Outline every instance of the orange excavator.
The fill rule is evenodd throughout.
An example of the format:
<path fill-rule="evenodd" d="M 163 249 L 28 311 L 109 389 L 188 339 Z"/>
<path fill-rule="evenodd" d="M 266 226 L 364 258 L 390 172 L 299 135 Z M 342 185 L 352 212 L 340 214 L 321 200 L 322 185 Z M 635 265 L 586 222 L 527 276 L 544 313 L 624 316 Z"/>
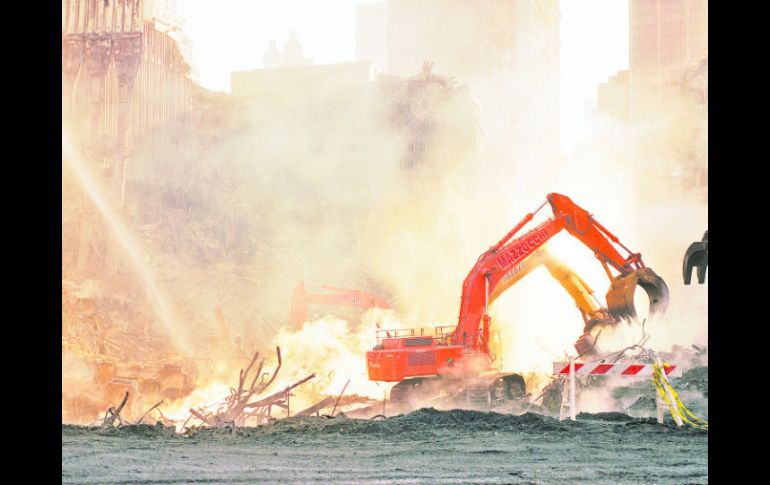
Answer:
<path fill-rule="evenodd" d="M 339 288 L 326 285 L 307 284 L 303 282 L 299 282 L 293 291 L 290 318 L 291 325 L 296 329 L 308 319 L 308 303 L 342 306 L 390 309 L 389 304 L 379 296 L 365 291 Z M 308 287 L 316 292 L 309 294 Z"/>
<path fill-rule="evenodd" d="M 542 263 L 575 300 L 584 318 L 584 329 L 575 346 L 580 356 L 590 352 L 596 342 L 591 330 L 602 326 L 636 318 L 634 298 L 637 285 L 647 292 L 650 304 L 649 315 L 664 314 L 668 305 L 669 295 L 667 285 L 652 269 L 645 266 L 639 253 L 632 252 L 586 211 L 564 195 L 551 193 L 540 207 L 528 214 L 498 242 L 481 255 L 463 282 L 460 310 L 457 325 L 450 332 L 444 333 L 445 327 L 436 327 L 434 336 L 416 335 L 410 330 L 379 330 L 377 337 L 378 343 L 372 351 L 367 352 L 367 369 L 370 380 L 399 383 L 391 390 L 391 400 L 409 398 L 428 381 L 461 379 L 472 384 L 490 399 L 489 388 L 502 384 L 504 394 L 511 396 L 525 392 L 523 378 L 515 374 L 495 375 L 492 367 L 493 357 L 489 348 L 490 325 L 489 306 L 496 297 Z M 607 309 L 601 306 L 586 283 L 567 266 L 548 253 L 543 245 L 562 230 L 577 238 L 592 251 L 603 267 L 611 283 L 606 297 Z M 546 204 L 550 204 L 553 216 L 517 238 L 512 239 Z M 621 255 L 616 245 L 627 253 L 625 257 Z M 478 377 L 493 375 L 491 379 Z"/>

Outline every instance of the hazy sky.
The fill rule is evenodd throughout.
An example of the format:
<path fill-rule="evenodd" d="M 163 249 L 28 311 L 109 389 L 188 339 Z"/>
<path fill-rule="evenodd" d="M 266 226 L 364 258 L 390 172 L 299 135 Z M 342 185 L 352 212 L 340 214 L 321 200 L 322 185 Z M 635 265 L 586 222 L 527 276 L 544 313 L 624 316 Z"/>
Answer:
<path fill-rule="evenodd" d="M 185 30 L 192 40 L 193 57 L 202 85 L 212 90 L 229 91 L 230 72 L 262 67 L 262 56 L 273 38 L 281 49 L 291 30 L 295 30 L 304 49 L 305 57 L 317 64 L 351 61 L 355 59 L 355 14 L 357 5 L 373 1 L 366 0 L 177 0 L 178 14 L 185 19 Z M 628 65 L 628 0 L 561 0 L 561 115 L 562 147 L 570 154 L 573 142 L 584 134 L 587 100 L 595 98 L 597 84 Z"/>

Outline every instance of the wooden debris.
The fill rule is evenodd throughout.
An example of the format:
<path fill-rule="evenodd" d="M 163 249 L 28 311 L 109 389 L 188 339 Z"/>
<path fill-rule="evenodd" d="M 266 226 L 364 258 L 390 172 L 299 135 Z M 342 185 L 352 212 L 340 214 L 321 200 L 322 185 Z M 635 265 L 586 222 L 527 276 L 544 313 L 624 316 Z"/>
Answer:
<path fill-rule="evenodd" d="M 213 427 L 230 428 L 234 434 L 238 426 L 244 426 L 249 419 L 256 420 L 257 424 L 270 422 L 273 407 L 286 409 L 288 416 L 292 390 L 317 376 L 312 374 L 289 385 L 283 389 L 263 398 L 258 397 L 274 382 L 282 365 L 281 348 L 276 346 L 277 365 L 272 373 L 263 373 L 265 359 L 259 360 L 259 351 L 255 353 L 247 366 L 240 371 L 237 389 L 231 387 L 230 394 L 221 402 L 213 405 L 189 409 L 189 416 L 182 425 L 182 429 L 186 428 L 191 419 L 195 418 L 204 425 Z M 152 406 L 133 423 L 124 420 L 120 415 L 130 395 L 127 391 L 119 407 L 109 407 L 101 424 L 101 428 L 113 427 L 117 421 L 120 426 L 135 424 L 141 424 L 152 411 L 157 409 L 164 425 L 178 425 L 177 421 L 165 417 L 160 409 L 163 399 Z M 328 397 L 314 406 L 303 410 L 299 415 L 317 413 L 334 402 L 335 409 L 342 396 L 341 393 L 335 402 L 333 397 Z"/>
<path fill-rule="evenodd" d="M 342 390 L 336 401 L 333 409 L 331 415 L 333 416 L 341 397 L 343 397 L 342 396 L 350 381 L 350 379 L 349 378 Z"/>
<path fill-rule="evenodd" d="M 193 416 L 192 412 L 185 421 L 182 426 L 183 431 L 185 429 L 187 424 L 189 421 Z M 162 413 L 161 414 L 162 416 Z"/>
<path fill-rule="evenodd" d="M 320 410 L 331 406 L 335 399 L 331 396 L 329 396 L 324 399 L 318 403 L 296 414 L 295 416 L 309 416 L 313 414 L 319 414 Z"/>
<path fill-rule="evenodd" d="M 165 400 L 161 400 L 146 411 L 134 424 L 141 424 L 146 416 L 152 411 L 162 404 Z"/>
<path fill-rule="evenodd" d="M 207 416 L 192 408 L 190 408 L 189 411 L 190 412 L 192 416 L 194 416 L 202 421 L 206 424 L 212 425 L 210 424 L 208 420 Z"/>
<path fill-rule="evenodd" d="M 179 421 L 170 418 L 165 416 L 160 408 L 157 408 L 160 416 L 160 422 L 164 425 L 162 426 L 167 426 L 176 427 Z M 180 429 L 184 429 L 187 422 L 186 420 Z M 188 422 L 192 416 L 191 414 L 188 418 Z"/>
<path fill-rule="evenodd" d="M 102 428 L 106 428 L 114 426 L 115 421 L 118 420 L 121 425 L 125 424 L 120 416 L 120 413 L 124 407 L 127 401 L 129 396 L 129 392 L 126 392 L 124 397 L 118 408 L 110 407 L 105 414 L 104 420 L 101 426 Z"/>
<path fill-rule="evenodd" d="M 248 365 L 239 372 L 238 389 L 230 388 L 230 395 L 217 405 L 207 407 L 215 411 L 209 412 L 202 408 L 190 409 L 191 416 L 196 418 L 206 425 L 214 427 L 231 427 L 234 434 L 237 427 L 245 425 L 247 419 L 255 419 L 258 424 L 268 422 L 271 418 L 273 406 L 286 409 L 288 415 L 291 391 L 298 386 L 314 378 L 315 374 L 306 377 L 264 398 L 253 400 L 268 388 L 275 380 L 282 365 L 282 360 L 280 347 L 276 347 L 278 365 L 271 374 L 263 374 L 264 360 L 259 361 L 256 372 L 250 376 L 252 370 L 259 359 L 259 352 L 255 353 Z M 265 380 L 266 375 L 270 375 L 269 379 Z"/>
<path fill-rule="evenodd" d="M 245 406 L 249 408 L 254 408 L 272 405 L 281 405 L 289 391 L 310 380 L 316 377 L 315 373 L 314 373 L 292 384 L 283 390 L 277 392 L 265 398 Z"/>

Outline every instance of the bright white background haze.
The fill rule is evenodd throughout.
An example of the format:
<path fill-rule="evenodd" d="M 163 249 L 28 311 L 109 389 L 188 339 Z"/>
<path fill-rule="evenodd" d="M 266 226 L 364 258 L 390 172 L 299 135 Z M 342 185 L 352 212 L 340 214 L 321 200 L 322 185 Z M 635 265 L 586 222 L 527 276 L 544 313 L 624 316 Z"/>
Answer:
<path fill-rule="evenodd" d="M 273 38 L 282 49 L 291 30 L 295 30 L 304 50 L 304 56 L 316 64 L 355 61 L 356 7 L 372 0 L 177 0 L 178 13 L 185 21 L 185 31 L 192 41 L 193 59 L 199 74 L 199 82 L 206 88 L 219 91 L 230 91 L 230 72 L 261 68 L 263 55 Z M 561 143 L 564 150 L 570 155 L 574 142 L 584 135 L 588 106 L 595 99 L 597 83 L 606 81 L 609 76 L 628 67 L 628 0 L 561 0 Z"/>

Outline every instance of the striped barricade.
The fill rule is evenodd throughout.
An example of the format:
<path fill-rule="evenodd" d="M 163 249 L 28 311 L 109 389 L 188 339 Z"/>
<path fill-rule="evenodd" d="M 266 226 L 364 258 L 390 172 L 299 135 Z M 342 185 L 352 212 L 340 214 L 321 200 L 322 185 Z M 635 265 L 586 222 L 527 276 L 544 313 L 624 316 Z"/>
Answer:
<path fill-rule="evenodd" d="M 666 393 L 661 392 L 660 396 L 656 395 L 656 406 L 658 410 L 658 422 L 663 423 L 663 414 L 664 400 L 666 405 L 675 401 L 673 396 L 666 386 L 671 387 L 667 380 L 670 377 L 682 377 L 681 366 L 677 364 L 658 362 L 657 364 L 649 363 L 620 362 L 616 363 L 596 362 L 585 363 L 576 361 L 571 357 L 569 362 L 553 362 L 553 375 L 568 376 L 564 383 L 562 391 L 562 402 L 559 419 L 564 420 L 568 408 L 570 419 L 574 421 L 576 417 L 576 402 L 575 395 L 576 387 L 575 376 L 614 376 L 637 377 L 653 377 L 657 385 L 660 379 L 664 382 L 658 385 L 660 389 L 666 389 Z M 683 424 L 678 412 L 670 408 L 678 426 Z M 656 375 L 656 368 L 660 369 Z"/>
<path fill-rule="evenodd" d="M 601 362 L 587 363 L 574 362 L 575 374 L 581 376 L 587 375 L 602 376 L 607 376 L 616 375 L 634 377 L 634 376 L 645 377 L 652 377 L 654 374 L 654 364 L 632 363 L 605 363 Z M 676 364 L 667 363 L 663 365 L 663 371 L 667 377 L 682 377 L 682 372 L 681 367 Z M 569 362 L 553 362 L 553 375 L 569 375 Z"/>

